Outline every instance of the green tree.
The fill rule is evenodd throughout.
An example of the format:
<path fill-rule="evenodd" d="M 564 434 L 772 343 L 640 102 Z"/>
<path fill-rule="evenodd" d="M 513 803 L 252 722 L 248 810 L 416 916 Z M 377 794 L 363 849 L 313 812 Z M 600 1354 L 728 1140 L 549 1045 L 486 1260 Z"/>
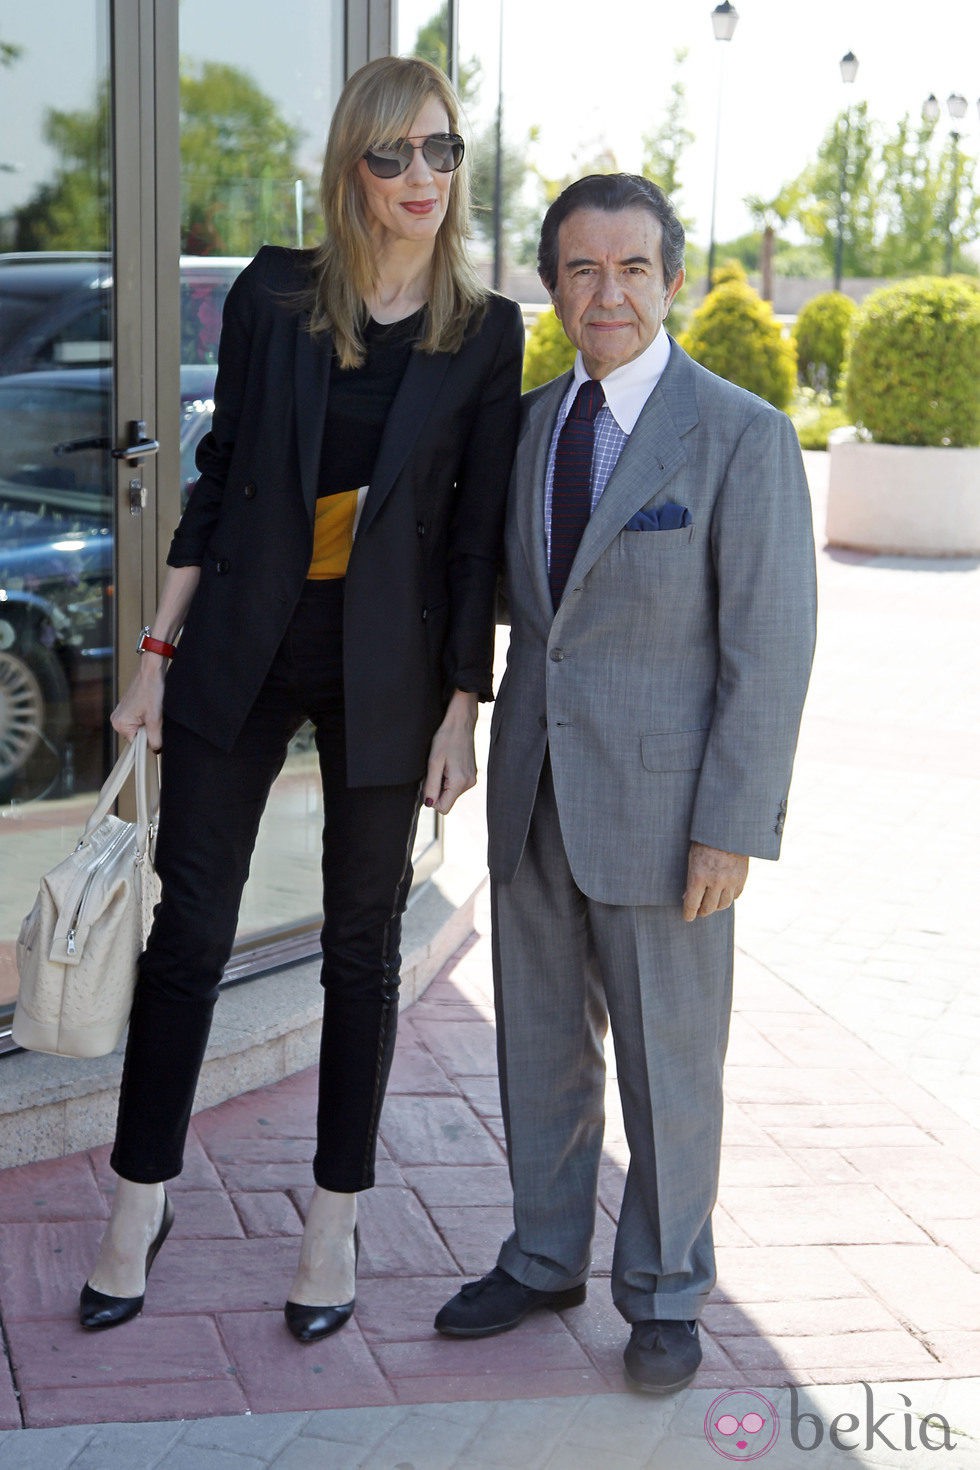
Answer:
<path fill-rule="evenodd" d="M 525 187 L 530 180 L 533 190 L 537 178 L 529 171 L 526 150 L 504 136 L 501 157 L 501 190 L 503 233 L 506 254 L 519 264 L 533 264 L 536 257 L 537 240 L 541 216 L 540 185 L 536 186 L 537 198 L 532 201 L 525 197 Z M 494 120 L 472 138 L 470 147 L 473 231 L 477 236 L 489 244 L 495 240 L 494 204 L 496 180 L 497 128 Z M 528 142 L 533 142 L 533 129 L 528 136 Z"/>
<path fill-rule="evenodd" d="M 914 124 L 906 115 L 887 136 L 868 118 L 866 103 L 839 115 L 821 143 L 816 159 L 790 187 L 797 192 L 790 215 L 821 252 L 825 268 L 834 265 L 839 228 L 844 229 L 843 274 L 889 276 L 914 272 L 966 271 L 976 273 L 977 267 L 966 246 L 980 237 L 980 195 L 973 181 L 976 162 L 953 133 L 939 140 L 937 125 L 924 120 Z M 789 273 L 780 255 L 782 272 Z"/>
<path fill-rule="evenodd" d="M 183 248 L 193 254 L 252 254 L 263 241 L 288 241 L 295 237 L 295 182 L 303 175 L 296 157 L 302 134 L 284 120 L 274 103 L 244 71 L 223 63 L 187 64 L 181 76 L 181 148 Z"/>
<path fill-rule="evenodd" d="M 540 212 L 539 201 L 529 202 L 525 197 L 525 185 L 532 179 L 527 160 L 527 146 L 533 142 L 536 130 L 532 129 L 523 143 L 515 143 L 504 134 L 501 152 L 501 178 L 500 182 L 502 229 L 505 254 L 523 264 L 534 261 Z M 469 155 L 473 208 L 472 218 L 474 235 L 493 246 L 496 236 L 495 203 L 497 155 L 497 118 L 473 132 L 469 142 Z M 444 4 L 416 33 L 413 54 L 448 72 L 448 4 Z M 457 89 L 465 110 L 475 107 L 478 101 L 483 79 L 482 65 L 477 57 L 459 60 Z"/>
<path fill-rule="evenodd" d="M 449 27 L 449 7 L 448 0 L 418 29 L 412 51 L 413 55 L 429 62 L 448 75 L 450 70 L 448 45 Z M 464 107 L 468 107 L 477 100 L 482 82 L 482 67 L 478 58 L 471 57 L 465 60 L 459 59 L 457 90 Z"/>
<path fill-rule="evenodd" d="M 652 131 L 643 136 L 643 155 L 641 169 L 643 176 L 660 186 L 677 207 L 682 189 L 680 167 L 684 153 L 694 141 L 695 134 L 686 126 L 686 91 L 679 74 L 688 54 L 684 47 L 674 52 L 675 74 L 661 121 Z"/>
<path fill-rule="evenodd" d="M 821 247 L 827 266 L 833 269 L 837 248 L 838 232 L 843 228 L 843 270 L 846 275 L 874 275 L 876 266 L 875 229 L 878 206 L 877 171 L 874 167 L 874 128 L 868 116 L 867 102 L 862 102 L 838 115 L 821 141 L 816 159 L 792 186 L 799 192 L 794 212 L 805 233 Z"/>
<path fill-rule="evenodd" d="M 942 244 L 935 231 L 940 209 L 936 169 L 931 155 L 936 124 L 924 120 L 914 129 L 907 115 L 901 121 L 894 136 L 884 140 L 881 151 L 885 186 L 881 203 L 883 233 L 878 254 L 879 274 L 891 275 L 912 271 L 930 274 L 940 268 Z"/>
<path fill-rule="evenodd" d="M 28 251 L 66 249 L 77 250 L 108 250 L 110 242 L 111 199 L 108 169 L 110 117 L 108 85 L 99 86 L 94 107 L 75 111 L 47 110 L 42 125 L 42 135 L 58 157 L 52 180 L 40 186 L 32 197 L 14 213 L 14 249 Z"/>
<path fill-rule="evenodd" d="M 265 240 L 290 240 L 295 234 L 294 183 L 301 175 L 296 156 L 300 134 L 283 120 L 273 103 L 243 71 L 223 64 L 207 63 L 198 68 L 189 67 L 181 79 L 182 248 L 193 254 L 251 254 Z M 54 174 L 16 214 L 15 248 L 24 250 L 107 249 L 109 241 L 110 197 L 106 167 L 110 118 L 108 91 L 102 86 L 92 108 L 75 111 L 47 110 L 42 134 L 58 156 Z"/>
<path fill-rule="evenodd" d="M 943 269 L 945 274 L 968 269 L 974 274 L 978 273 L 975 259 L 965 254 L 964 245 L 980 238 L 980 194 L 972 182 L 975 172 L 976 160 L 965 153 L 958 135 L 950 134 L 940 156 L 938 172 L 938 194 L 941 201 L 940 220 L 944 240 Z"/>

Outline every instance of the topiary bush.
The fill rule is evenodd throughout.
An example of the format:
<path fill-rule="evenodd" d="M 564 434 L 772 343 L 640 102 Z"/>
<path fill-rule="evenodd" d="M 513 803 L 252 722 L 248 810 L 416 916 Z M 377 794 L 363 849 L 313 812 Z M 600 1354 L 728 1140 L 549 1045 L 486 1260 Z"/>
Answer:
<path fill-rule="evenodd" d="M 845 397 L 849 414 L 876 442 L 905 445 L 966 447 L 980 445 L 980 394 L 976 377 L 980 356 L 980 291 L 959 279 L 920 277 L 877 289 L 865 301 L 854 318 L 845 373 Z"/>
<path fill-rule="evenodd" d="M 690 326 L 679 338 L 681 346 L 696 360 L 720 376 L 749 390 L 784 410 L 791 402 L 796 382 L 796 356 L 794 344 L 784 337 L 769 305 L 745 282 L 730 280 L 712 290 L 692 316 Z"/>
<path fill-rule="evenodd" d="M 549 307 L 540 315 L 527 337 L 525 348 L 522 388 L 526 392 L 549 381 L 572 367 L 575 356 L 575 349 L 569 341 L 553 309 Z"/>
<path fill-rule="evenodd" d="M 725 260 L 713 269 L 711 281 L 712 289 L 724 284 L 734 281 L 748 284 L 748 276 L 746 270 L 741 261 L 734 257 Z"/>
<path fill-rule="evenodd" d="M 813 389 L 836 393 L 845 356 L 848 330 L 857 307 L 850 298 L 837 290 L 815 295 L 799 312 L 793 331 L 797 352 L 797 370 L 800 383 Z"/>

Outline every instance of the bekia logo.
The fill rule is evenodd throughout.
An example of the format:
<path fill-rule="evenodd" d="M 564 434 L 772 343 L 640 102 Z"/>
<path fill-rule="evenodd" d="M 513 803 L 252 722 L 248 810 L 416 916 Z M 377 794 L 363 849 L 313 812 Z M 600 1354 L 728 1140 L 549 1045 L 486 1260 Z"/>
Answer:
<path fill-rule="evenodd" d="M 757 1391 L 737 1389 L 722 1394 L 709 1406 L 704 1423 L 704 1431 L 709 1444 L 723 1457 L 736 1463 L 748 1463 L 764 1456 L 774 1445 L 779 1433 L 779 1417 L 772 1403 Z"/>
<path fill-rule="evenodd" d="M 863 1381 L 865 1420 L 852 1413 L 839 1413 L 827 1426 L 818 1413 L 800 1409 L 798 1389 L 791 1387 L 790 1434 L 796 1449 L 813 1451 L 823 1442 L 825 1433 L 829 1442 L 835 1449 L 845 1451 L 883 1447 L 893 1451 L 913 1451 L 921 1446 L 927 1450 L 952 1450 L 956 1445 L 951 1439 L 951 1426 L 942 1414 L 932 1412 L 924 1414 L 913 1413 L 911 1399 L 903 1393 L 898 1393 L 905 1410 L 889 1409 L 878 1415 L 871 1385 Z M 859 1438 L 843 1438 L 855 1434 Z"/>
<path fill-rule="evenodd" d="M 790 1386 L 789 1436 L 795 1449 L 805 1453 L 815 1451 L 826 1441 L 834 1450 L 846 1452 L 862 1449 L 886 1448 L 893 1451 L 953 1450 L 956 1443 L 951 1437 L 951 1427 L 942 1413 L 915 1413 L 908 1395 L 899 1393 L 904 1408 L 878 1411 L 871 1385 L 862 1381 L 864 1415 L 844 1411 L 826 1421 L 814 1408 L 801 1406 L 799 1389 Z M 705 1416 L 704 1431 L 709 1444 L 721 1456 L 736 1463 L 748 1463 L 762 1458 L 774 1446 L 780 1431 L 779 1417 L 772 1402 L 754 1390 L 733 1390 L 716 1397 Z"/>

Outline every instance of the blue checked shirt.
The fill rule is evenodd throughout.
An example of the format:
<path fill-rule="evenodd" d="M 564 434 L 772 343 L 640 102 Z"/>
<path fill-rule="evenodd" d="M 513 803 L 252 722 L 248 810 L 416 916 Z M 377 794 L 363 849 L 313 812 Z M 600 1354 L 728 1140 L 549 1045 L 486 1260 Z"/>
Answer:
<path fill-rule="evenodd" d="M 590 514 L 594 511 L 646 400 L 657 384 L 669 358 L 670 343 L 662 327 L 652 344 L 635 359 L 610 373 L 602 382 L 606 400 L 596 417 L 591 480 L 591 497 Z M 549 567 L 554 466 L 558 438 L 580 385 L 588 377 L 579 352 L 575 361 L 572 381 L 558 411 L 550 443 L 546 473 L 544 526 Z"/>

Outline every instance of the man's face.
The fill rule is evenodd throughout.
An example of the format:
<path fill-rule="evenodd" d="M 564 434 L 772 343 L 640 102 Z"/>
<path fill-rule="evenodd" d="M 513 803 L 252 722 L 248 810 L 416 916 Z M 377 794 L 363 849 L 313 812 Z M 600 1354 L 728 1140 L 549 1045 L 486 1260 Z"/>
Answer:
<path fill-rule="evenodd" d="M 559 226 L 557 282 L 551 294 L 555 310 L 571 343 L 580 350 L 587 373 L 597 381 L 641 354 L 653 342 L 684 279 L 683 269 L 668 286 L 663 279 L 660 223 L 650 211 L 640 206 L 613 212 L 582 208 L 571 213 Z"/>

